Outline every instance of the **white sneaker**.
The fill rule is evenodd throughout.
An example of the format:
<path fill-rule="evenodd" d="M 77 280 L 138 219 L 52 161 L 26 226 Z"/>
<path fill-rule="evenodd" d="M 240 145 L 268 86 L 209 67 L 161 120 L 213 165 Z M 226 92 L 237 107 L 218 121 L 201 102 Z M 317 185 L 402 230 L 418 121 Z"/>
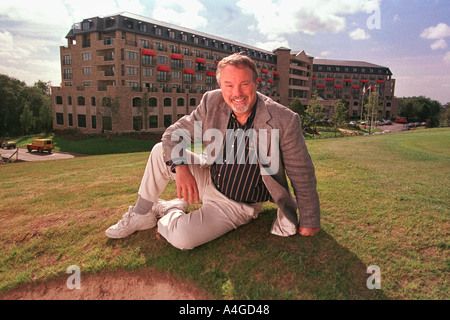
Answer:
<path fill-rule="evenodd" d="M 121 220 L 118 221 L 118 223 L 108 228 L 105 232 L 107 237 L 115 239 L 123 238 L 128 236 L 137 231 L 140 231 L 150 229 L 156 226 L 156 216 L 151 212 L 144 215 L 133 212 L 134 207 L 130 206 L 127 212 L 123 215 Z"/>
<path fill-rule="evenodd" d="M 127 212 L 123 215 L 121 220 L 116 224 L 108 228 L 105 232 L 107 237 L 115 239 L 118 239 L 126 237 L 137 231 L 143 231 L 155 227 L 157 222 L 157 218 L 162 218 L 169 210 L 178 209 L 186 213 L 189 204 L 180 199 L 175 199 L 170 201 L 166 201 L 159 199 L 157 203 L 153 205 L 152 210 L 144 215 L 133 212 L 134 207 L 130 206 Z"/>

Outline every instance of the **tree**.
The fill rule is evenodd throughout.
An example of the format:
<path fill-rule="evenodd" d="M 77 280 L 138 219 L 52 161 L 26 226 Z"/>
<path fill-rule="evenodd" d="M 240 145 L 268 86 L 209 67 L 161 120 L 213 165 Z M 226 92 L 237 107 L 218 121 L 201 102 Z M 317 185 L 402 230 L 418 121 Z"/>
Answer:
<path fill-rule="evenodd" d="M 43 132 L 48 133 L 50 132 L 53 126 L 52 121 L 53 116 L 52 113 L 51 98 L 47 96 L 44 100 L 43 104 L 39 112 L 39 115 L 38 120 L 40 128 Z"/>
<path fill-rule="evenodd" d="M 423 96 L 417 97 L 408 97 L 400 98 L 399 115 L 404 117 L 410 122 L 427 122 L 427 127 L 435 127 L 439 126 L 439 120 L 441 112 L 443 107 L 438 101 L 427 98 Z"/>
<path fill-rule="evenodd" d="M 21 115 L 20 116 L 20 121 L 23 132 L 26 135 L 32 132 L 36 124 L 36 120 L 33 115 L 32 111 L 30 109 L 28 104 L 25 104 L 25 106 Z"/>
<path fill-rule="evenodd" d="M 293 101 L 290 103 L 289 108 L 294 112 L 298 114 L 299 114 L 301 123 L 303 130 L 308 131 L 310 130 L 310 120 L 308 116 L 305 111 L 305 107 L 301 102 L 299 97 L 295 97 Z"/>
<path fill-rule="evenodd" d="M 342 100 L 339 100 L 335 105 L 333 111 L 333 122 L 335 134 L 335 138 L 336 137 L 339 127 L 345 122 L 348 117 L 349 110 L 348 103 L 346 103 Z"/>
<path fill-rule="evenodd" d="M 440 124 L 443 125 L 449 126 L 450 124 L 450 102 L 449 102 L 444 106 L 443 107 L 440 116 Z"/>
<path fill-rule="evenodd" d="M 319 99 L 319 96 L 317 91 L 315 91 L 311 100 L 310 99 L 310 104 L 306 109 L 306 114 L 310 117 L 312 124 L 314 128 L 313 133 L 313 135 L 317 134 L 317 123 L 320 121 L 325 119 L 324 108 Z"/>
<path fill-rule="evenodd" d="M 364 109 L 365 108 L 366 121 L 370 122 L 369 130 L 369 134 L 370 134 L 373 128 L 373 126 L 378 116 L 378 114 L 380 107 L 379 98 L 379 94 L 377 90 L 373 90 L 369 95 L 368 101 L 366 105 L 365 103 Z"/>

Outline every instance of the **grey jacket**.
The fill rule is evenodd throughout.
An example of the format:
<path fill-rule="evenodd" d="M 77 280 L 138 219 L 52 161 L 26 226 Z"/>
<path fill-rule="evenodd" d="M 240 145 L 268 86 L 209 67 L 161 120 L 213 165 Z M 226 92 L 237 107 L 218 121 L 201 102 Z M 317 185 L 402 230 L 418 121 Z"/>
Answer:
<path fill-rule="evenodd" d="M 315 170 L 302 133 L 299 115 L 287 108 L 275 102 L 267 96 L 258 93 L 257 107 L 253 125 L 259 140 L 262 131 L 267 137 L 267 148 L 271 162 L 260 164 L 263 175 L 263 180 L 270 193 L 272 201 L 278 205 L 277 217 L 272 226 L 271 232 L 276 235 L 287 236 L 297 233 L 298 226 L 311 227 L 320 227 L 320 207 L 316 184 Z M 201 131 L 201 138 L 208 129 L 213 129 L 225 136 L 231 109 L 225 102 L 220 89 L 205 93 L 199 106 L 189 115 L 185 116 L 168 128 L 162 138 L 165 161 L 172 160 L 172 152 L 179 143 L 178 139 L 172 138 L 174 132 L 184 131 L 188 137 L 195 141 L 194 133 L 198 136 Z M 209 148 L 214 139 L 202 139 L 205 148 Z M 218 155 L 212 152 L 207 162 L 212 163 Z M 295 197 L 293 197 L 289 187 L 288 178 L 292 187 Z M 272 165 L 274 161 L 276 165 Z"/>

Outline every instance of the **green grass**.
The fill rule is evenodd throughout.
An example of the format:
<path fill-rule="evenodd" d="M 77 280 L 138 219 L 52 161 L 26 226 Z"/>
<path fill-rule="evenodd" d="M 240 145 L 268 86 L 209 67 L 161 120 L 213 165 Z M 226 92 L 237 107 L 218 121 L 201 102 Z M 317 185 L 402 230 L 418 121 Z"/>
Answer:
<path fill-rule="evenodd" d="M 66 277 L 67 266 L 78 265 L 84 274 L 118 270 L 152 270 L 163 271 L 191 281 L 217 299 L 448 299 L 449 250 L 450 166 L 450 129 L 428 129 L 394 134 L 315 140 L 308 140 L 307 144 L 315 164 L 322 210 L 322 231 L 313 238 L 294 237 L 282 238 L 271 235 L 269 231 L 276 214 L 276 206 L 266 203 L 258 219 L 216 240 L 190 251 L 181 251 L 174 248 L 158 235 L 155 229 L 134 234 L 126 239 L 112 240 L 105 237 L 104 230 L 117 221 L 134 202 L 149 152 L 92 156 L 67 160 L 9 164 L 0 167 L 0 288 L 7 291 L 21 284 L 58 277 Z M 366 269 L 371 265 L 379 265 L 381 273 L 381 290 L 368 290 Z M 177 195 L 172 182 L 161 197 L 169 199 Z"/>

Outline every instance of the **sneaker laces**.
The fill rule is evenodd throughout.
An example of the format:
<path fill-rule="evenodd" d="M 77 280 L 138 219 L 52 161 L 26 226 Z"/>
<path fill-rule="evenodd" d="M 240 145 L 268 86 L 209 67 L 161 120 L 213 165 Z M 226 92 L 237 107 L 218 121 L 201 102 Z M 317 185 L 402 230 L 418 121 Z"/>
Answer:
<path fill-rule="evenodd" d="M 130 219 L 136 215 L 132 210 L 131 206 L 128 211 L 124 214 L 123 213 L 122 219 L 118 221 L 118 225 L 123 226 L 125 226 L 129 224 Z"/>

